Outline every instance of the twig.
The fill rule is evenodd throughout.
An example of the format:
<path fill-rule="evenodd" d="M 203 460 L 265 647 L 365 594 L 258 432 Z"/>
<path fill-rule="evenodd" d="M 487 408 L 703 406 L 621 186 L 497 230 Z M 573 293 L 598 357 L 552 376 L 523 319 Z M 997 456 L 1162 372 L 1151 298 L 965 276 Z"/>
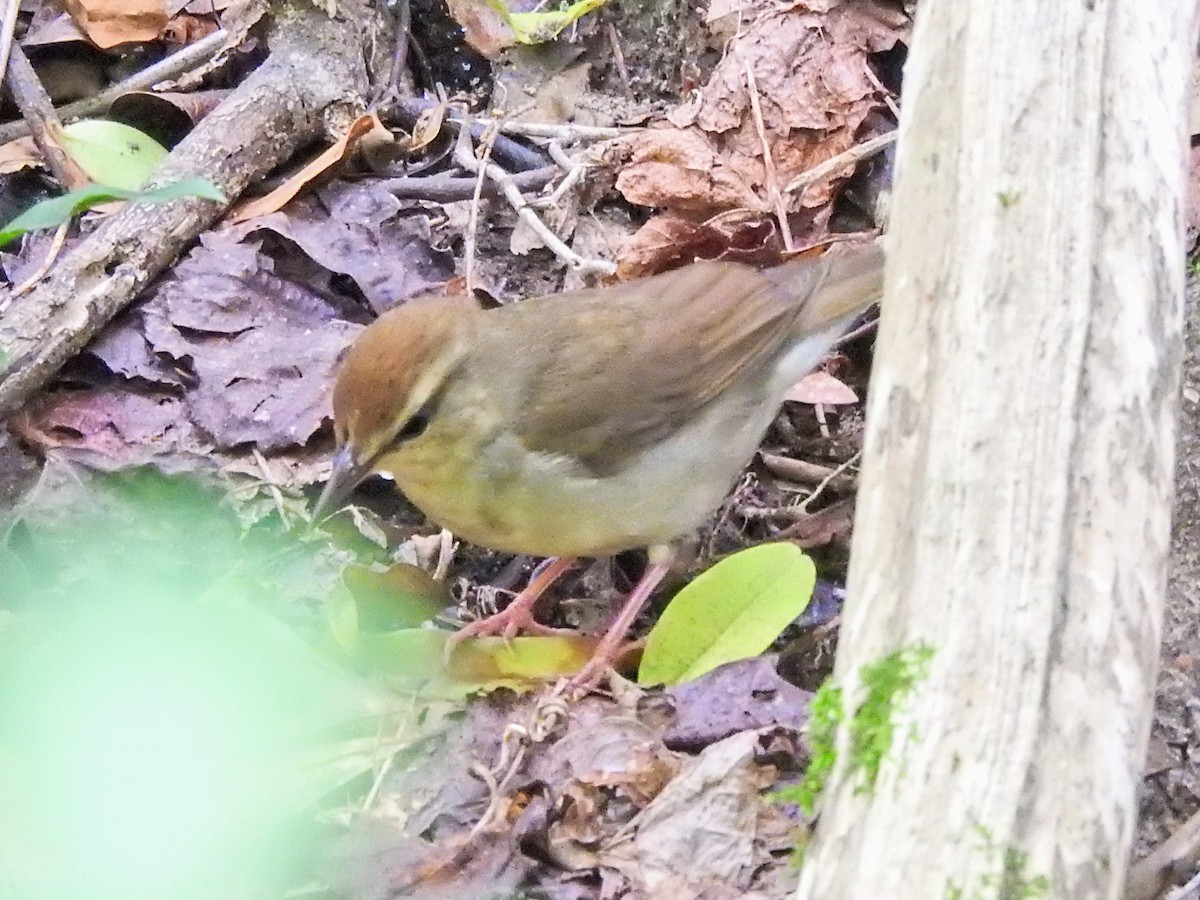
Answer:
<path fill-rule="evenodd" d="M 1182 881 L 1200 861 L 1200 811 L 1197 811 L 1173 834 L 1150 854 L 1132 867 L 1126 882 L 1125 900 L 1151 900 L 1160 896 L 1163 890 Z"/>
<path fill-rule="evenodd" d="M 447 203 L 471 199 L 478 179 L 440 174 L 426 177 L 410 176 L 381 180 L 376 183 L 392 195 L 402 199 L 420 199 L 440 203 Z M 548 166 L 540 169 L 518 173 L 512 176 L 513 184 L 522 192 L 538 190 L 554 179 L 560 172 L 559 166 Z M 485 182 L 483 190 L 483 197 L 502 197 L 502 190 L 494 182 Z"/>
<path fill-rule="evenodd" d="M 88 184 L 90 180 L 77 163 L 66 151 L 62 142 L 62 125 L 55 112 L 50 98 L 25 54 L 19 46 L 13 44 L 8 62 L 7 85 L 9 93 L 30 130 L 34 141 L 57 181 L 68 190 L 75 190 Z"/>
<path fill-rule="evenodd" d="M 439 534 L 439 554 L 432 577 L 436 580 L 440 581 L 444 580 L 451 565 L 457 548 L 452 532 L 448 529 L 442 528 Z"/>
<path fill-rule="evenodd" d="M 367 812 L 373 806 L 384 781 L 386 777 L 393 767 L 399 746 L 399 740 L 407 729 L 414 712 L 416 700 L 416 692 L 409 693 L 409 705 L 398 726 L 393 744 L 394 749 L 384 758 L 373 780 L 372 785 L 362 803 L 362 811 Z"/>
<path fill-rule="evenodd" d="M 43 261 L 34 272 L 19 285 L 14 287 L 7 297 L 0 304 L 0 315 L 5 311 L 12 300 L 24 294 L 35 286 L 49 271 L 59 256 L 70 228 L 71 222 L 67 221 L 59 225 L 55 232 L 49 249 Z"/>
<path fill-rule="evenodd" d="M 879 318 L 875 317 L 849 332 L 845 334 L 835 342 L 832 349 L 838 349 L 848 344 L 862 336 L 871 332 L 878 328 Z"/>
<path fill-rule="evenodd" d="M 900 114 L 899 109 L 893 98 L 893 94 L 878 78 L 872 69 L 869 65 L 864 65 L 865 73 L 867 77 L 882 95 L 885 103 L 898 121 Z"/>
<path fill-rule="evenodd" d="M 91 97 L 67 104 L 57 109 L 58 116 L 65 122 L 106 110 L 115 99 L 129 92 L 147 89 L 160 82 L 176 77 L 214 55 L 230 38 L 230 31 L 222 29 L 183 48 L 174 54 Z M 0 143 L 5 143 L 30 133 L 27 125 L 23 122 L 13 122 L 0 127 Z"/>
<path fill-rule="evenodd" d="M 571 268 L 583 272 L 598 272 L 609 275 L 616 271 L 615 264 L 602 260 L 591 260 L 581 257 L 563 242 L 536 214 L 513 183 L 511 177 L 496 165 L 477 160 L 467 145 L 461 141 L 455 146 L 454 157 L 457 163 L 472 172 L 483 172 L 500 186 L 506 198 L 523 221 L 533 229 L 548 249 Z"/>
<path fill-rule="evenodd" d="M 896 140 L 898 130 L 891 131 L 855 146 L 796 176 L 784 189 L 784 193 L 790 193 L 804 189 L 840 171 L 844 168 L 876 154 Z"/>
<path fill-rule="evenodd" d="M 614 63 L 620 80 L 626 94 L 632 94 L 632 84 L 621 47 L 618 33 L 612 22 L 608 22 L 605 26 L 606 35 L 611 49 Z"/>
<path fill-rule="evenodd" d="M 482 143 L 481 163 L 476 171 L 476 181 L 472 198 L 465 237 L 464 270 L 466 293 L 470 296 L 474 291 L 474 266 L 479 207 L 492 147 L 492 140 L 488 137 L 494 138 L 496 132 L 485 133 Z M 459 155 L 474 157 L 470 144 L 470 131 L 469 127 L 459 129 L 455 150 L 456 159 Z"/>
<path fill-rule="evenodd" d="M 557 142 L 552 142 L 546 147 L 552 159 L 568 173 L 550 195 L 531 201 L 530 205 L 536 208 L 548 208 L 553 207 L 560 201 L 562 197 L 578 183 L 587 167 L 586 163 L 573 161 Z"/>
<path fill-rule="evenodd" d="M 857 463 L 863 452 L 859 450 L 835 469 L 816 486 L 813 491 L 800 505 L 800 510 L 806 513 L 811 503 L 824 492 L 829 485 L 849 468 Z"/>
<path fill-rule="evenodd" d="M 409 0 L 397 0 L 395 7 L 395 26 L 396 34 L 388 80 L 387 90 L 394 92 L 401 81 L 407 61 L 407 54 L 410 41 L 411 15 L 411 8 Z"/>
<path fill-rule="evenodd" d="M 1200 895 L 1200 872 L 1197 872 L 1187 883 L 1165 897 L 1164 900 L 1196 900 Z"/>
<path fill-rule="evenodd" d="M 742 508 L 738 510 L 739 515 L 748 520 L 782 518 L 801 521 L 810 517 L 809 506 L 834 482 L 845 477 L 844 472 L 861 458 L 861 451 L 858 451 L 850 458 L 827 474 L 801 503 L 774 507 Z M 796 462 L 791 460 L 784 460 L 788 462 Z"/>
<path fill-rule="evenodd" d="M 773 161 L 761 110 L 760 99 L 752 69 L 748 60 L 743 58 L 743 64 L 754 124 L 762 147 L 766 185 L 769 203 L 774 206 L 779 224 L 785 250 L 790 252 L 795 248 L 783 196 L 779 189 L 777 174 Z"/>
<path fill-rule="evenodd" d="M 767 470 L 774 475 L 787 481 L 803 484 L 820 484 L 831 478 L 828 484 L 836 490 L 841 491 L 852 489 L 857 481 L 850 475 L 838 475 L 836 468 L 770 453 L 760 453 L 759 458 Z"/>
<path fill-rule="evenodd" d="M 501 125 L 501 133 L 553 139 L 568 143 L 584 140 L 606 140 L 621 137 L 644 130 L 641 126 L 623 127 L 605 127 L 580 125 L 568 123 L 558 124 L 518 122 L 506 122 Z"/>
<path fill-rule="evenodd" d="M 262 483 L 272 497 L 278 514 L 285 530 L 290 530 L 291 524 L 285 511 L 283 496 L 266 460 L 257 447 L 252 447 L 252 453 L 256 464 L 263 476 Z"/>
<path fill-rule="evenodd" d="M 495 823 L 501 812 L 508 784 L 518 771 L 530 747 L 547 740 L 567 718 L 566 702 L 559 693 L 552 691 L 536 705 L 527 726 L 511 721 L 504 729 L 497 761 L 491 768 L 477 762 L 470 767 L 471 774 L 483 781 L 489 791 L 489 805 L 472 830 L 468 838 L 472 838 Z"/>
<path fill-rule="evenodd" d="M 542 168 L 548 163 L 546 156 L 537 149 L 529 147 L 501 134 L 494 138 L 493 160 L 511 171 L 527 171 Z M 404 97 L 385 104 L 377 111 L 385 120 L 397 122 L 407 128 L 412 128 L 426 111 L 437 106 L 440 101 L 420 98 Z M 491 118 L 479 120 L 469 115 L 456 117 L 447 116 L 447 121 L 456 129 L 464 126 L 464 118 L 473 124 L 468 125 L 472 138 L 480 140 L 489 129 L 504 121 L 503 117 Z"/>

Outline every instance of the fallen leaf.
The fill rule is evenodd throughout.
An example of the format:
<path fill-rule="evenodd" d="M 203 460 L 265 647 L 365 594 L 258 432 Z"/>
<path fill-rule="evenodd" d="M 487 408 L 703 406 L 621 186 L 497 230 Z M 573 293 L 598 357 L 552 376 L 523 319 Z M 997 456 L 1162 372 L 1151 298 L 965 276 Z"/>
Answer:
<path fill-rule="evenodd" d="M 350 277 L 358 286 L 377 315 L 411 297 L 440 292 L 453 273 L 452 254 L 432 248 L 428 214 L 413 214 L 413 210 L 375 184 L 351 185 L 331 185 L 272 214 L 256 218 L 229 229 L 229 234 L 243 236 L 261 230 L 273 231 L 298 245 L 311 259 L 329 271 Z"/>
<path fill-rule="evenodd" d="M 63 7 L 74 22 L 98 48 L 107 49 L 119 44 L 151 41 L 158 38 L 168 19 L 162 0 L 63 0 Z"/>
<path fill-rule="evenodd" d="M 740 732 L 778 725 L 797 730 L 806 722 L 811 694 L 786 681 L 777 673 L 773 656 L 759 656 L 725 664 L 691 681 L 666 688 L 664 694 L 673 701 L 674 716 L 664 736 L 665 743 L 673 749 L 695 751 Z"/>
<path fill-rule="evenodd" d="M 762 653 L 779 635 L 783 629 L 803 612 L 815 585 L 815 566 L 810 558 L 790 543 L 769 543 L 732 554 L 696 578 L 673 598 L 648 636 L 638 675 L 639 684 L 675 684 L 691 680 L 725 663 Z"/>
<path fill-rule="evenodd" d="M 716 884 L 746 889 L 757 861 L 754 844 L 760 802 L 756 758 L 758 734 L 744 731 L 705 749 L 630 824 L 637 831 L 632 840 L 622 838 L 601 849 L 600 863 L 618 870 L 631 882 L 633 896 L 699 896 L 703 886 Z M 669 893 L 662 892 L 667 884 L 673 885 Z"/>
<path fill-rule="evenodd" d="M 339 139 L 276 189 L 263 196 L 238 205 L 228 215 L 226 219 L 229 223 L 238 223 L 278 210 L 295 197 L 309 183 L 343 160 L 348 155 L 357 139 L 382 126 L 374 113 L 367 113 L 355 119 Z"/>

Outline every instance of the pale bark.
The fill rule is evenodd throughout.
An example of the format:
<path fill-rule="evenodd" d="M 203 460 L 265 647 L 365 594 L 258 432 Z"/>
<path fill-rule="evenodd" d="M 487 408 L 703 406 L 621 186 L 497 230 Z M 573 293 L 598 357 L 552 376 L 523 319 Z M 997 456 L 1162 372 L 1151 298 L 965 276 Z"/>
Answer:
<path fill-rule="evenodd" d="M 1167 559 L 1183 289 L 1182 223 L 1187 77 L 1194 36 L 1191 0 L 1083 0 L 1079 2 L 923 0 L 906 75 L 886 293 L 870 391 L 867 438 L 846 610 L 835 679 L 846 688 L 849 710 L 861 695 L 861 670 L 897 649 L 925 644 L 934 650 L 928 673 L 896 715 L 897 731 L 872 791 L 850 767 L 844 727 L 838 760 L 802 872 L 798 897 L 825 900 L 1025 897 L 1116 898 L 1122 893 L 1153 695 Z"/>

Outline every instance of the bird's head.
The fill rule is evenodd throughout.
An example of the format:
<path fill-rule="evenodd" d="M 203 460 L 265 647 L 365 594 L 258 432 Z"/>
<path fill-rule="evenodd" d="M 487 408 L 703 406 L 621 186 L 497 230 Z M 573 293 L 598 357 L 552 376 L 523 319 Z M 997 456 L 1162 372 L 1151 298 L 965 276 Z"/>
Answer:
<path fill-rule="evenodd" d="M 430 440 L 427 434 L 445 387 L 466 356 L 469 318 L 479 310 L 472 299 L 465 296 L 414 299 L 388 312 L 365 329 L 351 347 L 339 369 L 333 394 L 334 429 L 337 446 L 332 473 L 314 511 L 315 521 L 339 507 L 364 478 L 374 470 L 392 471 L 389 461 L 397 461 L 423 440 Z"/>

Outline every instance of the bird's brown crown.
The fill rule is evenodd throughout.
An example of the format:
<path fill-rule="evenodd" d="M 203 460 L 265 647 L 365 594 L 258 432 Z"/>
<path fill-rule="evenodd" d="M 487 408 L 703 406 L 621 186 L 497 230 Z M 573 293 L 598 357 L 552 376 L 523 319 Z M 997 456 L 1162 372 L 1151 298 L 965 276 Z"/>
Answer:
<path fill-rule="evenodd" d="M 417 408 L 424 403 L 461 359 L 465 349 L 462 337 L 470 316 L 479 309 L 472 299 L 465 296 L 420 298 L 385 313 L 362 333 L 352 346 L 341 365 L 333 396 L 335 431 L 339 447 L 348 445 L 359 460 L 371 458 L 387 445 Z"/>

